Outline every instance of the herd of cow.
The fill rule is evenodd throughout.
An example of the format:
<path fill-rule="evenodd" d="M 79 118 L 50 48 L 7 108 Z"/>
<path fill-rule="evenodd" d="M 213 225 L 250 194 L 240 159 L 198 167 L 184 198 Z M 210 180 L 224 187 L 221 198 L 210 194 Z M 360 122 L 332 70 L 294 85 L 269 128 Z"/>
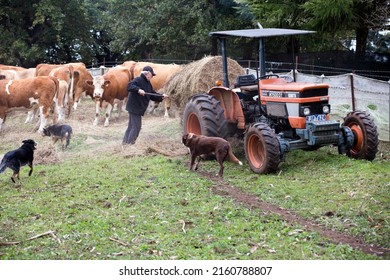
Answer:
<path fill-rule="evenodd" d="M 84 63 L 52 64 L 39 64 L 34 68 L 27 68 L 0 64 L 0 132 L 8 112 L 15 108 L 26 108 L 28 112 L 26 122 L 31 122 L 38 108 L 41 121 L 37 132 L 42 133 L 47 124 L 49 115 L 53 112 L 53 123 L 63 120 L 70 115 L 72 111 L 77 109 L 77 105 L 83 95 L 91 97 L 95 102 L 96 113 L 93 125 L 98 125 L 98 118 L 103 104 L 107 105 L 104 125 L 108 126 L 114 102 L 126 100 L 128 94 L 126 88 L 128 83 L 139 75 L 144 66 L 151 65 L 156 75 L 151 81 L 155 90 L 159 91 L 174 74 L 180 71 L 182 66 L 174 64 L 158 64 L 146 62 L 126 61 L 120 65 L 111 68 L 104 74 L 95 77 L 89 72 Z M 167 116 L 170 104 L 165 103 L 165 116 Z M 165 99 L 167 103 L 170 99 Z"/>

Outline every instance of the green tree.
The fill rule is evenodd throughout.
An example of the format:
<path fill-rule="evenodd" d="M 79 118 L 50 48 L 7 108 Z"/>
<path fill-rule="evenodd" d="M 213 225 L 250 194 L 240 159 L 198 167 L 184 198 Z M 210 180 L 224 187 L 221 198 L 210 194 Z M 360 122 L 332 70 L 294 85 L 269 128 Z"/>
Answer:
<path fill-rule="evenodd" d="M 91 11 L 87 1 L 69 0 L 34 0 L 30 1 L 16 0 L 1 0 L 0 11 L 0 38 L 2 42 L 0 52 L 0 57 L 1 63 L 16 65 L 20 65 L 26 67 L 34 67 L 37 63 L 42 62 L 60 63 L 79 60 L 87 57 L 91 57 L 93 42 L 90 32 L 93 20 Z"/>
<path fill-rule="evenodd" d="M 136 2 L 120 0 L 112 0 L 113 21 L 112 23 L 116 35 L 111 44 L 112 49 L 116 51 L 122 51 L 125 59 L 148 59 L 154 57 L 170 59 L 184 59 L 186 60 L 197 59 L 205 54 L 210 54 L 210 39 L 208 36 L 209 31 L 220 29 L 243 28 L 251 24 L 251 21 L 240 16 L 237 9 L 237 4 L 231 0 L 197 0 L 193 1 L 179 0 L 150 0 L 146 1 L 140 0 Z"/>
<path fill-rule="evenodd" d="M 327 1 L 319 0 L 237 0 L 236 1 L 247 6 L 252 13 L 255 20 L 259 21 L 266 27 L 301 28 L 312 28 L 320 32 L 316 38 L 317 42 L 317 50 L 322 45 L 329 49 L 332 46 L 337 48 L 341 46 L 341 39 L 348 37 L 352 34 L 355 34 L 357 54 L 364 54 L 366 49 L 369 30 L 377 30 L 383 28 L 388 22 L 390 15 L 390 0 L 329 0 Z"/>
<path fill-rule="evenodd" d="M 347 33 L 349 31 L 354 31 L 356 40 L 356 51 L 357 55 L 364 55 L 367 47 L 367 41 L 370 30 L 377 30 L 385 27 L 388 21 L 390 14 L 390 1 L 386 0 L 345 0 L 341 1 L 335 0 L 324 1 L 318 0 L 310 0 L 303 5 L 310 18 L 310 24 L 318 30 L 327 33 L 333 33 L 341 30 Z"/>
<path fill-rule="evenodd" d="M 197 59 L 206 54 L 215 53 L 217 44 L 208 37 L 209 32 L 215 30 L 246 28 L 252 24 L 250 17 L 232 0 L 197 0 L 193 1 L 179 0 L 140 0 L 136 1 L 120 0 L 0 0 L 0 38 L 2 42 L 0 49 L 0 63 L 32 67 L 41 62 L 56 63 L 62 63 L 72 61 L 82 61 L 89 65 L 95 65 L 111 62 L 118 62 L 128 59 L 134 59 L 163 58 L 171 60 L 190 60 Z"/>

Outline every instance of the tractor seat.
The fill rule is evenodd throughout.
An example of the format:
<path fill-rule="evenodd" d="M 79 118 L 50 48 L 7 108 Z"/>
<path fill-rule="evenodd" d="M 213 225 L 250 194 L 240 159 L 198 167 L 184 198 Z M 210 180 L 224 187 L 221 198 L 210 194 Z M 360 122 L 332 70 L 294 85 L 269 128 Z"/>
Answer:
<path fill-rule="evenodd" d="M 249 74 L 245 75 L 242 75 L 237 77 L 235 81 L 234 86 L 236 88 L 240 88 L 241 92 L 246 93 L 250 93 L 256 91 L 257 93 L 258 89 L 258 82 L 256 78 L 253 74 Z"/>

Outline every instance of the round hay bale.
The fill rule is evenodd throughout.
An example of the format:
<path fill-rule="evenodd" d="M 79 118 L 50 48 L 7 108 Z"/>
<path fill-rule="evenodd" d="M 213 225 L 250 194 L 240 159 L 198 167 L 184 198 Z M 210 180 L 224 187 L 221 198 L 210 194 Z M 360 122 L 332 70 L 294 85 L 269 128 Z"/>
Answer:
<path fill-rule="evenodd" d="M 166 84 L 163 89 L 164 93 L 169 95 L 173 104 L 177 107 L 179 111 L 183 110 L 189 98 L 193 95 L 206 92 L 216 84 L 216 81 L 223 81 L 222 56 L 207 56 L 200 60 L 184 65 L 183 69 L 174 75 Z M 229 83 L 232 84 L 239 75 L 245 74 L 245 70 L 234 60 L 228 58 L 228 75 Z"/>

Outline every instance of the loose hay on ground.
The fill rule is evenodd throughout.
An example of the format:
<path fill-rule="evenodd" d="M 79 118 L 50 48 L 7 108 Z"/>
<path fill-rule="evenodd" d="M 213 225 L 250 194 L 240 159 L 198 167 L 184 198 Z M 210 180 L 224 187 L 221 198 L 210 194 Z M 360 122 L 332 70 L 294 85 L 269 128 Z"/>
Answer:
<path fill-rule="evenodd" d="M 60 162 L 61 160 L 56 148 L 54 145 L 49 145 L 45 146 L 38 146 L 34 153 L 34 165 L 48 165 Z"/>
<path fill-rule="evenodd" d="M 74 132 L 71 139 L 69 147 L 62 152 L 59 141 L 54 146 L 50 137 L 44 137 L 33 130 L 34 124 L 25 124 L 26 112 L 18 112 L 9 116 L 6 129 L 0 132 L 0 160 L 6 151 L 19 147 L 24 139 L 34 139 L 38 144 L 35 153 L 34 165 L 46 165 L 58 163 L 73 158 L 77 158 L 83 160 L 96 157 L 96 155 L 120 155 L 126 158 L 136 156 L 144 156 L 158 154 L 172 157 L 181 156 L 187 152 L 181 143 L 180 138 L 180 120 L 176 118 L 163 119 L 165 118 L 146 115 L 143 119 L 143 124 L 141 132 L 136 144 L 130 147 L 122 148 L 122 142 L 123 136 L 127 127 L 128 117 L 127 112 L 124 112 L 120 118 L 113 118 L 109 127 L 103 127 L 103 120 L 96 126 L 93 125 L 94 113 L 94 104 L 90 99 L 86 98 L 79 106 L 78 110 L 72 112 L 70 116 L 63 122 L 72 126 Z"/>

